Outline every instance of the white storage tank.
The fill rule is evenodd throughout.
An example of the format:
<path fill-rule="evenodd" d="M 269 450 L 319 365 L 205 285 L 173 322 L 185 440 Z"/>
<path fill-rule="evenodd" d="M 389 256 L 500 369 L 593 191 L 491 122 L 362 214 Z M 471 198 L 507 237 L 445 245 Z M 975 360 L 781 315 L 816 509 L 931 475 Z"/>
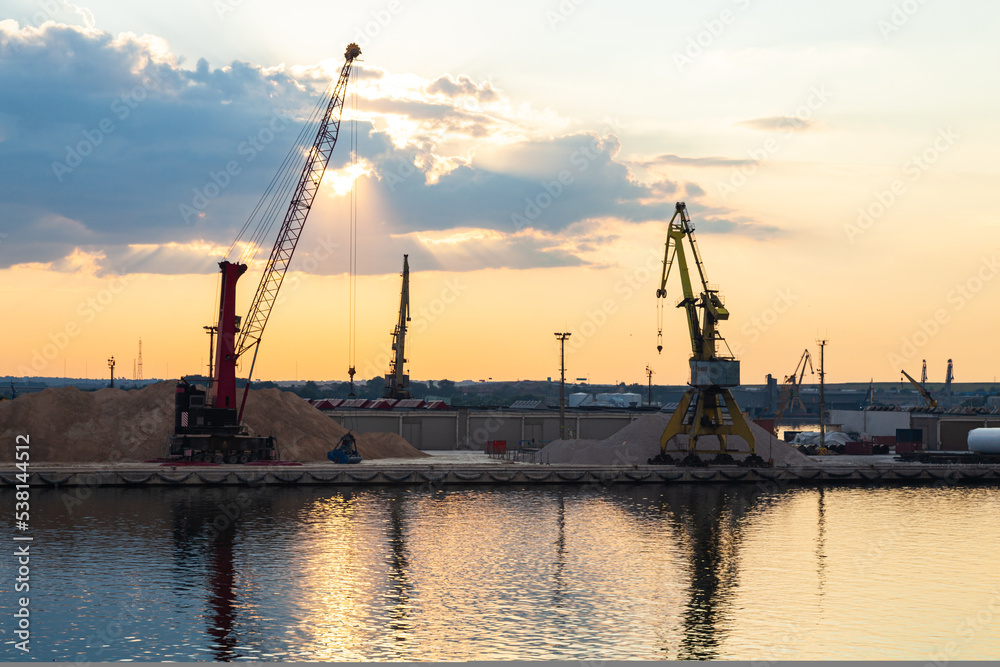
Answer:
<path fill-rule="evenodd" d="M 973 452 L 985 454 L 1000 454 L 1000 428 L 976 428 L 969 432 L 967 441 L 969 450 Z"/>

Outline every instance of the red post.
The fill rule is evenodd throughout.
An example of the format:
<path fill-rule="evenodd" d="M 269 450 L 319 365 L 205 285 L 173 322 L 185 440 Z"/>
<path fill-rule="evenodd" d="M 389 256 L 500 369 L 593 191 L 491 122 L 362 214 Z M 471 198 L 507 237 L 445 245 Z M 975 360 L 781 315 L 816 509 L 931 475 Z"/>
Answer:
<path fill-rule="evenodd" d="M 220 304 L 215 365 L 215 374 L 212 392 L 212 408 L 236 408 L 236 380 L 235 376 L 236 362 L 235 346 L 236 338 L 236 283 L 247 269 L 247 265 L 224 261 L 219 263 L 221 275 Z"/>

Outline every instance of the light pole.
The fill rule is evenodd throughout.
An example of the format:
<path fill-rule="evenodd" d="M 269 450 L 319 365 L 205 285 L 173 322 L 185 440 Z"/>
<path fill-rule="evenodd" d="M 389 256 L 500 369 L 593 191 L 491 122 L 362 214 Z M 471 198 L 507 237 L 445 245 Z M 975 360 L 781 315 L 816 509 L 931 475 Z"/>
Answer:
<path fill-rule="evenodd" d="M 825 448 L 825 435 L 826 431 L 825 416 L 825 395 L 824 391 L 825 379 L 824 350 L 829 340 L 821 339 L 816 342 L 819 344 L 821 354 L 819 375 L 820 377 L 820 446 Z"/>
<path fill-rule="evenodd" d="M 654 372 L 647 364 L 646 371 L 648 382 L 648 405 L 652 408 L 652 399 L 651 382 L 651 378 Z"/>
<path fill-rule="evenodd" d="M 565 439 L 565 356 L 564 354 L 565 342 L 571 335 L 571 333 L 557 333 L 554 334 L 560 342 L 560 435 L 560 439 Z"/>
<path fill-rule="evenodd" d="M 209 355 L 208 354 L 209 364 L 208 372 L 209 380 L 209 387 L 211 388 L 214 377 L 214 338 L 218 330 L 218 326 L 204 326 L 203 329 L 205 329 L 210 336 Z"/>

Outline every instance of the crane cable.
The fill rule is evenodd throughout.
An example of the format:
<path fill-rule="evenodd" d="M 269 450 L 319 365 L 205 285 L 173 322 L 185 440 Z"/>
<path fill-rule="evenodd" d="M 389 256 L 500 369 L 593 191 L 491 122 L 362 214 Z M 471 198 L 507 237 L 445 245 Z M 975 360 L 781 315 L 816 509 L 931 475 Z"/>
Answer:
<path fill-rule="evenodd" d="M 657 343 L 658 353 L 662 351 L 663 312 L 663 299 L 658 297 L 656 301 L 657 315 Z"/>
<path fill-rule="evenodd" d="M 307 139 L 315 133 L 317 125 L 320 121 L 335 82 L 331 82 L 324 93 L 318 99 L 313 109 L 261 197 L 254 207 L 224 255 L 222 259 L 228 259 L 252 226 L 253 230 L 236 262 L 248 264 L 253 260 L 278 217 L 283 215 L 288 202 L 291 198 L 299 175 L 299 164 Z M 216 281 L 216 293 L 211 305 L 210 322 L 217 323 L 221 286 L 221 281 Z M 210 359 L 210 366 L 214 362 Z"/>
<path fill-rule="evenodd" d="M 358 183 L 355 177 L 358 157 L 357 102 L 356 70 L 352 70 L 351 77 L 356 80 L 351 82 L 351 117 L 350 121 L 351 137 L 351 173 L 352 181 L 350 193 L 349 232 L 349 279 L 348 350 L 349 372 L 351 387 L 351 391 L 353 395 L 353 380 L 356 369 L 356 319 L 357 297 L 357 212 L 358 198 L 357 191 Z"/>

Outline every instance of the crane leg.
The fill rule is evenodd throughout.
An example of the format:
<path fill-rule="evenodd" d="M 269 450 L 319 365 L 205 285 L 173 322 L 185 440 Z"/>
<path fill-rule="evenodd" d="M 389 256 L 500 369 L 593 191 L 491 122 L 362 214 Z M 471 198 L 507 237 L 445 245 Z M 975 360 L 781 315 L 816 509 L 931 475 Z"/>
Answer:
<path fill-rule="evenodd" d="M 750 456 L 755 454 L 755 437 L 730 391 L 725 388 L 722 393 L 722 397 L 729 412 L 732 423 L 732 433 L 740 436 L 748 443 Z"/>
<path fill-rule="evenodd" d="M 686 431 L 683 422 L 685 416 L 695 395 L 696 390 L 692 389 L 688 389 L 683 396 L 676 410 L 669 421 L 661 437 L 660 443 L 661 449 L 661 454 L 665 453 L 667 444 L 673 437 L 682 434 Z"/>

